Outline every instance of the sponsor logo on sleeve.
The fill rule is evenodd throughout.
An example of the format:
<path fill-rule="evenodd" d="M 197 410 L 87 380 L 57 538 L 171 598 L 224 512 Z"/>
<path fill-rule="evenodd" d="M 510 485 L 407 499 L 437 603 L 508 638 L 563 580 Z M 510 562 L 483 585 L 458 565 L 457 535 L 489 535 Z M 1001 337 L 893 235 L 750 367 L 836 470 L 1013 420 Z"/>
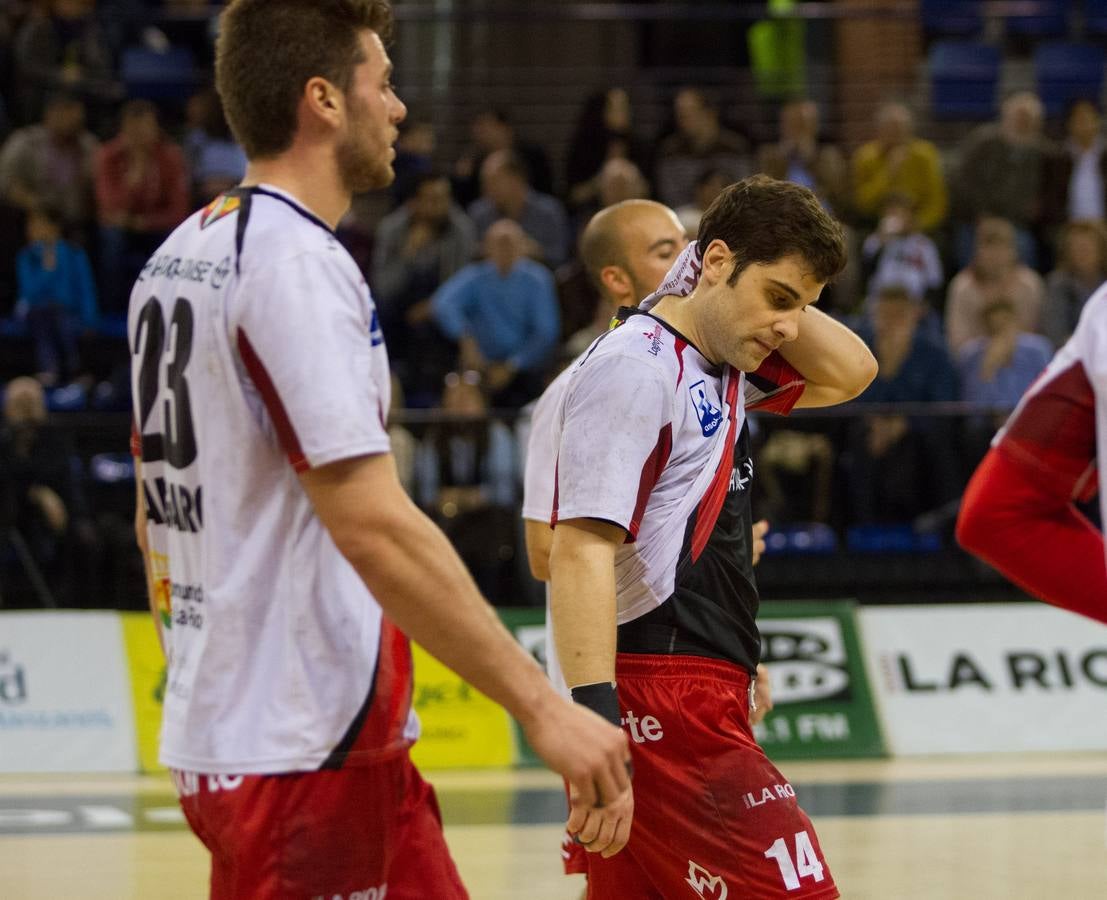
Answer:
<path fill-rule="evenodd" d="M 648 351 L 652 356 L 657 357 L 660 353 L 663 346 L 662 336 L 663 330 L 660 324 L 655 324 L 652 331 L 648 331 L 642 332 L 642 335 L 650 341 L 651 345 Z"/>

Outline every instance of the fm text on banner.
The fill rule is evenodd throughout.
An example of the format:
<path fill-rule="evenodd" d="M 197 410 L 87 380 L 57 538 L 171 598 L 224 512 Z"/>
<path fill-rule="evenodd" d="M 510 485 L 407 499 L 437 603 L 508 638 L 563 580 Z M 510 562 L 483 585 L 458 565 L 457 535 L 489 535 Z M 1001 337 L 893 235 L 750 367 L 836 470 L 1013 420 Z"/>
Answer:
<path fill-rule="evenodd" d="M 895 754 L 984 753 L 1011 751 L 1107 750 L 1107 626 L 1039 603 L 865 608 L 860 615 L 866 658 L 890 750 Z"/>
<path fill-rule="evenodd" d="M 762 602 L 757 618 L 762 640 L 762 661 L 770 671 L 774 709 L 754 731 L 758 740 L 772 759 L 850 758 L 883 756 L 885 752 L 860 649 L 855 618 L 855 604 L 848 601 L 824 602 Z"/>

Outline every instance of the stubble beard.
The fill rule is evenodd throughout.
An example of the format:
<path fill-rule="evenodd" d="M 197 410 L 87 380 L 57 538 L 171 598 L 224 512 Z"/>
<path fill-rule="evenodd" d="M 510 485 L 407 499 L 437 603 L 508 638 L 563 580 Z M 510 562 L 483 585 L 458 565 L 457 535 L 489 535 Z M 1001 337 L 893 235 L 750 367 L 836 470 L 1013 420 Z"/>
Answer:
<path fill-rule="evenodd" d="M 351 194 L 358 194 L 387 187 L 393 183 L 395 175 L 391 162 L 388 158 L 388 147 L 374 147 L 374 142 L 361 135 L 358 120 L 352 120 L 350 132 L 336 147 L 336 159 L 339 176 L 345 189 Z"/>

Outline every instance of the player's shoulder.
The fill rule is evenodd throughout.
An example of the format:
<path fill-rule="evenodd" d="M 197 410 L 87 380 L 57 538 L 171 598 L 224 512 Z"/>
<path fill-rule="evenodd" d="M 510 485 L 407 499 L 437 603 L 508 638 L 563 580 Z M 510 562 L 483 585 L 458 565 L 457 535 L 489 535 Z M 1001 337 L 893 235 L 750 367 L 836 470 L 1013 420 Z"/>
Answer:
<path fill-rule="evenodd" d="M 325 264 L 347 263 L 348 255 L 329 226 L 296 198 L 286 193 L 270 187 L 256 187 L 232 193 L 230 201 L 237 203 L 235 230 L 239 268 L 244 273 L 258 267 L 273 267 L 295 259 L 308 264 L 317 259 Z"/>
<path fill-rule="evenodd" d="M 601 335 L 579 359 L 573 368 L 583 371 L 588 369 L 625 370 L 629 377 L 654 377 L 666 381 L 676 381 L 684 367 L 683 351 L 686 344 L 657 318 L 646 314 L 633 314 L 617 327 Z"/>

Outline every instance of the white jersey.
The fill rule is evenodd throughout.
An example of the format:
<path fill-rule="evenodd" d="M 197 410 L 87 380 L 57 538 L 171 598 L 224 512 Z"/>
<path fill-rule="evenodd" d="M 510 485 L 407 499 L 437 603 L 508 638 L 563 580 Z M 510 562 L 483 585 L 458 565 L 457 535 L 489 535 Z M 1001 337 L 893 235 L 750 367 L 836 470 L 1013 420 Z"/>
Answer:
<path fill-rule="evenodd" d="M 390 622 L 315 515 L 296 473 L 339 460 L 390 451 L 385 424 L 390 396 L 388 363 L 375 308 L 362 274 L 327 226 L 291 196 L 267 186 L 230 191 L 180 225 L 146 264 L 132 294 L 128 320 L 137 443 L 141 452 L 148 527 L 169 656 L 160 757 L 170 767 L 206 773 L 274 773 L 370 763 L 406 749 L 419 728 L 411 710 L 411 658 L 407 640 Z"/>

